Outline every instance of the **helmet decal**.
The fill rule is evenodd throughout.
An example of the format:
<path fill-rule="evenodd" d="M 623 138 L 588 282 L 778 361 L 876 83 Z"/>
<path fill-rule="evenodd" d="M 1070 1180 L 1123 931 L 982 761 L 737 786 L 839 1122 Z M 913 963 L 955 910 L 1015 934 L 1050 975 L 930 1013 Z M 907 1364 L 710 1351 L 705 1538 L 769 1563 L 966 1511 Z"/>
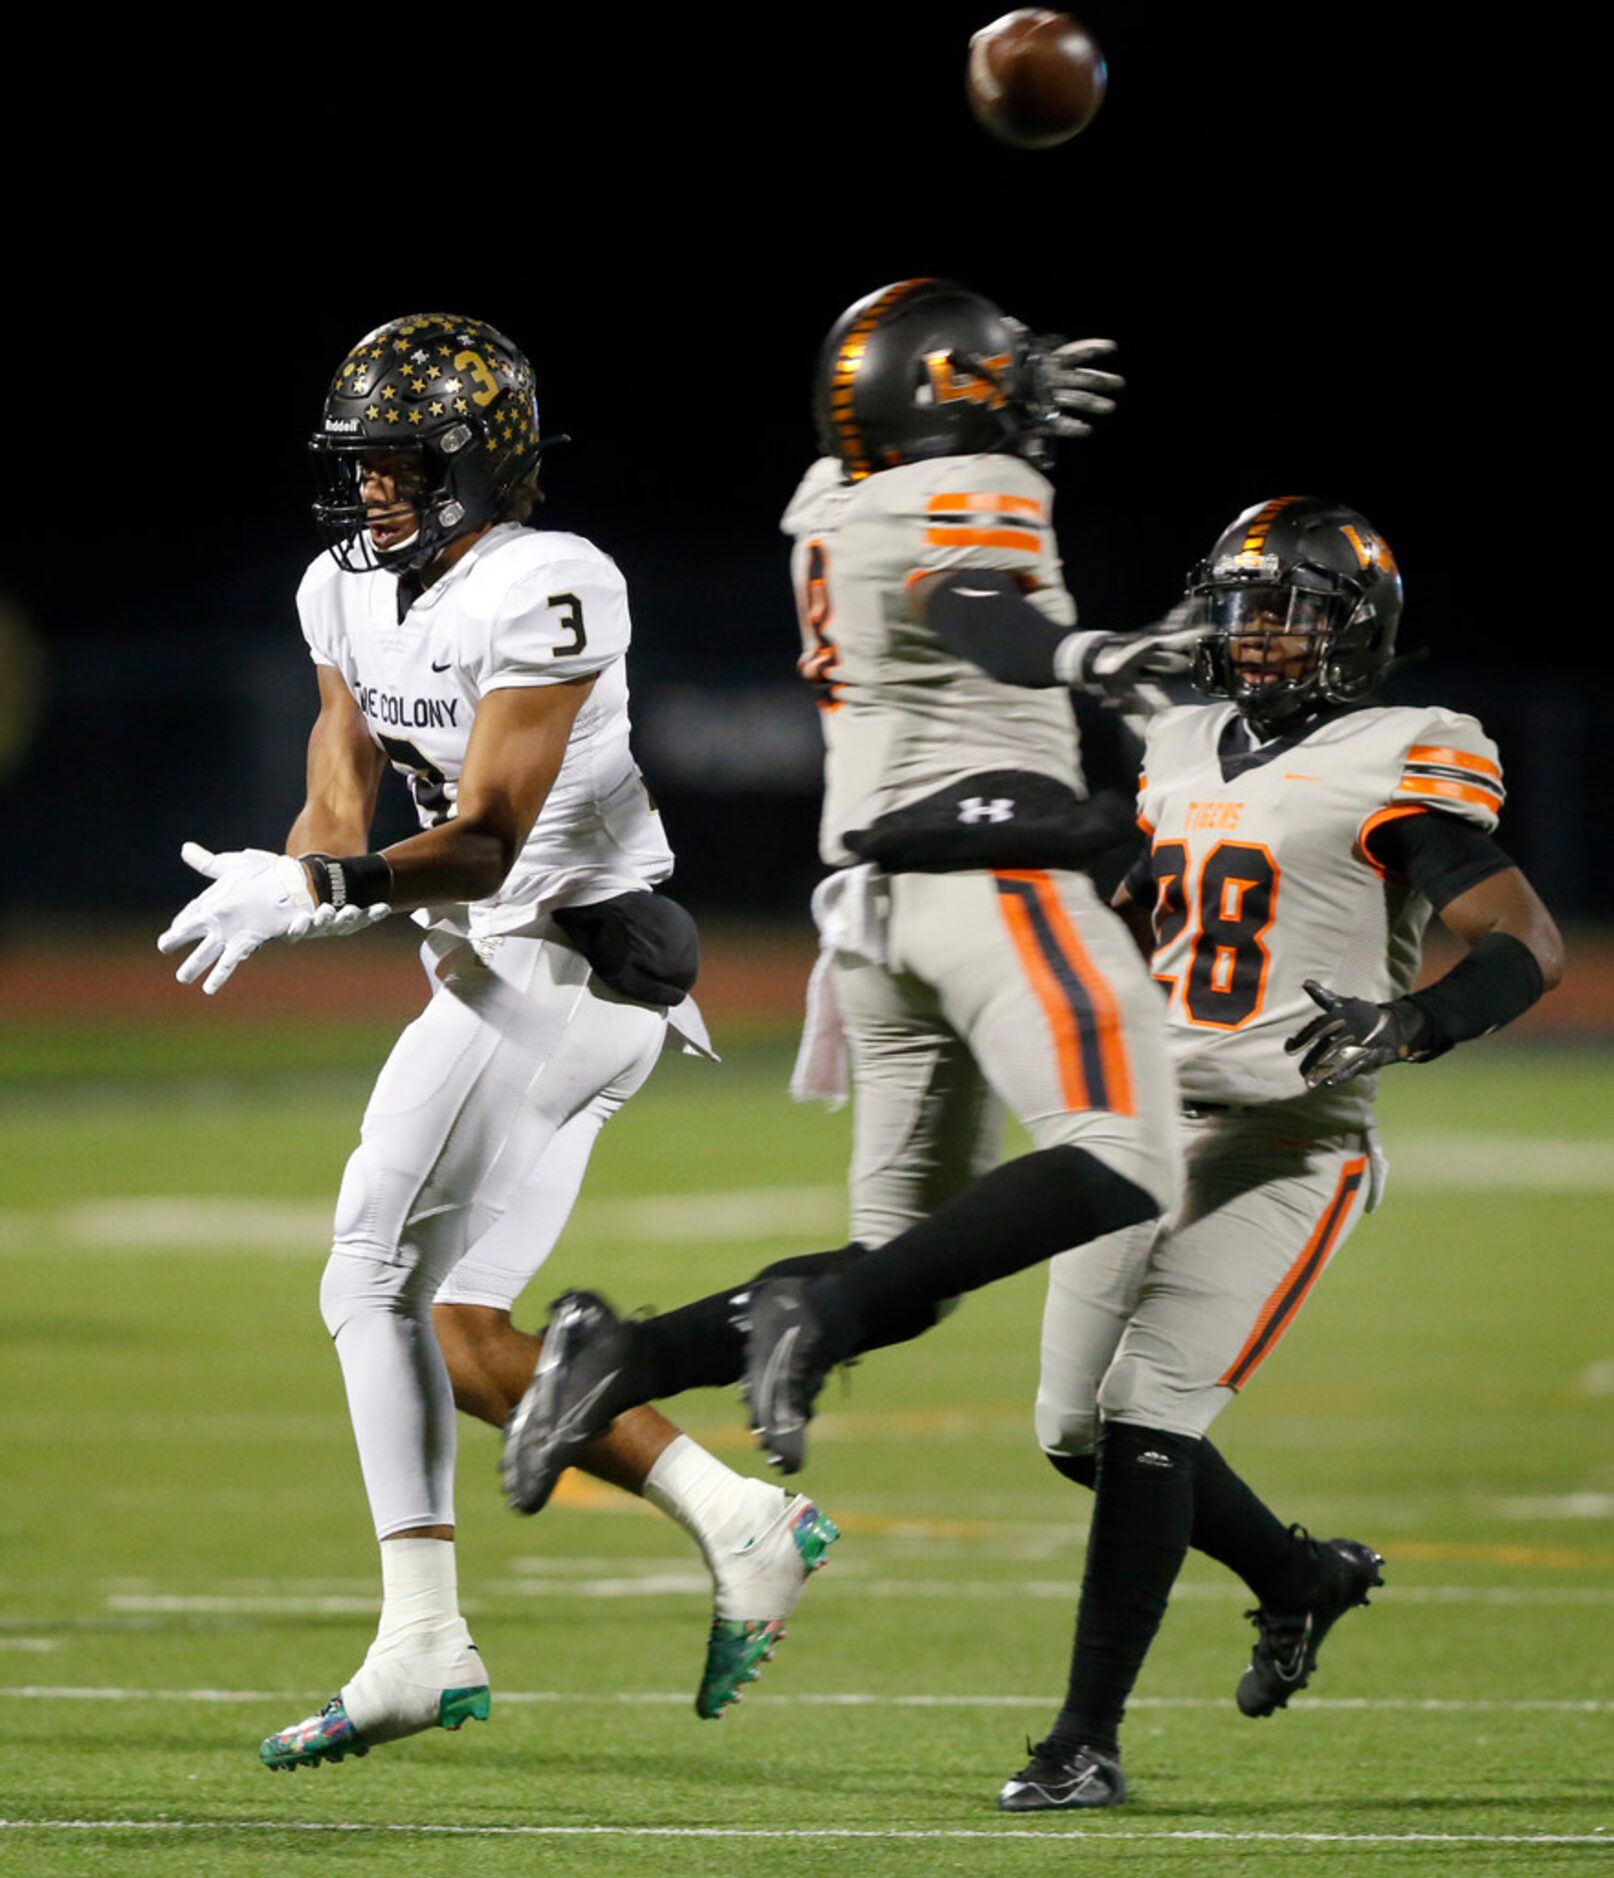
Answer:
<path fill-rule="evenodd" d="M 979 361 L 982 373 L 973 372 L 958 365 L 955 355 L 950 349 L 927 353 L 923 359 L 934 401 L 943 404 L 964 399 L 996 409 L 1004 408 L 1008 400 L 1002 379 L 1014 363 L 1009 353 L 999 353 Z"/>
<path fill-rule="evenodd" d="M 1351 524 L 1343 524 L 1340 532 L 1350 541 L 1363 571 L 1377 567 L 1380 571 L 1393 575 L 1399 571 L 1395 559 L 1386 542 L 1364 527 L 1360 533 Z"/>

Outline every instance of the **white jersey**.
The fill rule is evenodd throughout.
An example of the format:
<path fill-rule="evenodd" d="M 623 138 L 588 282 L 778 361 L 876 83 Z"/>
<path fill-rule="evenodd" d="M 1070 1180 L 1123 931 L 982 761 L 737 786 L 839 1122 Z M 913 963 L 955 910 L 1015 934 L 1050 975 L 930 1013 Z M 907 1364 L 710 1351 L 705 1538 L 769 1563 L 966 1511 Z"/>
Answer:
<path fill-rule="evenodd" d="M 297 594 L 301 625 L 314 662 L 340 672 L 377 744 L 407 779 L 423 828 L 453 817 L 472 721 L 487 692 L 598 677 L 572 728 L 559 775 L 514 865 L 496 894 L 470 905 L 435 905 L 416 918 L 466 934 L 513 932 L 534 927 L 554 907 L 595 902 L 663 880 L 674 865 L 657 813 L 631 755 L 625 655 L 631 634 L 625 583 L 612 559 L 580 535 L 503 524 L 492 529 L 398 618 L 398 577 L 389 571 L 344 573 L 327 554 L 310 565 Z"/>
<path fill-rule="evenodd" d="M 1368 707 L 1327 719 L 1304 735 L 1254 746 L 1233 705 L 1168 709 L 1149 724 L 1138 814 L 1150 842 L 1155 891 L 1153 972 L 1168 992 L 1171 1049 L 1186 1100 L 1239 1105 L 1293 1099 L 1307 1093 L 1296 1056 L 1285 1054 L 1284 1041 L 1319 1011 L 1302 986 L 1306 979 L 1376 1002 L 1406 994 L 1415 980 L 1430 903 L 1369 856 L 1364 844 L 1387 819 L 1439 809 L 1492 832 L 1504 797 L 1497 749 L 1473 718 L 1432 708 Z M 1371 1103 L 1373 1084 L 1364 1078 L 1336 1093 L 1361 1111 Z"/>
<path fill-rule="evenodd" d="M 919 576 L 970 567 L 1023 575 L 1032 601 L 1059 625 L 1076 622 L 1050 521 L 1053 488 L 1025 460 L 1003 454 L 937 458 L 878 472 L 856 483 L 844 482 L 837 461 L 823 458 L 809 470 L 785 514 L 782 527 L 794 542 L 792 568 L 802 627 L 801 672 L 820 687 L 827 774 L 819 844 L 824 862 L 840 866 L 853 858 L 841 839 L 847 833 L 981 771 L 1020 770 L 1041 773 L 1083 793 L 1072 709 L 1065 689 L 1031 690 L 1000 683 L 944 647 L 914 609 L 909 590 Z"/>

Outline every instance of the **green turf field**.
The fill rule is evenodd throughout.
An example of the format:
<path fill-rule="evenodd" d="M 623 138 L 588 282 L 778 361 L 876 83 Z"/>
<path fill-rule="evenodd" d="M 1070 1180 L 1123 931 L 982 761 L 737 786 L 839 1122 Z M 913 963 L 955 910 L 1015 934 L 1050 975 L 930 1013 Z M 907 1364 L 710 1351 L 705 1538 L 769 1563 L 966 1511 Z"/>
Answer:
<path fill-rule="evenodd" d="M 1608 1310 L 1614 1235 L 1614 1057 L 1485 1047 L 1388 1079 L 1383 1115 L 1394 1168 L 1387 1208 L 1363 1227 L 1217 1438 L 1287 1516 L 1382 1547 L 1391 1587 L 1338 1632 L 1293 1713 L 1253 1725 L 1231 1705 L 1249 1634 L 1236 1586 L 1193 1561 L 1141 1686 L 1125 1742 L 1134 1803 L 1095 1818 L 1005 1819 L 992 1801 L 1058 1703 L 1085 1522 L 1084 1497 L 1041 1462 L 1027 1433 L 1040 1293 L 1036 1273 L 979 1297 L 931 1338 L 871 1361 L 828 1391 L 807 1480 L 847 1531 L 761 1686 L 718 1727 L 690 1712 L 707 1618 L 698 1559 L 679 1531 L 606 1492 L 521 1523 L 497 1501 L 492 1431 L 466 1428 L 461 1471 L 461 1586 L 496 1687 L 492 1723 L 389 1746 L 363 1761 L 271 1778 L 256 1765 L 258 1738 L 321 1702 L 357 1663 L 373 1626 L 376 1569 L 339 1386 L 315 1298 L 328 1207 L 385 1034 L 363 1028 L 256 1032 L 198 1025 L 173 1032 L 14 1030 L 0 1050 L 0 1262 L 5 1276 L 0 1642 L 0 1868 L 51 1872 L 928 1873 L 1398 1871 L 1478 1873 L 1597 1862 L 1614 1847 L 1614 1315 Z M 784 1253 L 836 1240 L 847 1120 L 788 1105 L 783 1048 L 750 1044 L 721 1068 L 670 1062 L 606 1135 L 573 1233 L 531 1302 L 585 1279 L 627 1304 L 676 1302 Z M 685 1424 L 751 1466 L 732 1399 L 685 1400 Z"/>

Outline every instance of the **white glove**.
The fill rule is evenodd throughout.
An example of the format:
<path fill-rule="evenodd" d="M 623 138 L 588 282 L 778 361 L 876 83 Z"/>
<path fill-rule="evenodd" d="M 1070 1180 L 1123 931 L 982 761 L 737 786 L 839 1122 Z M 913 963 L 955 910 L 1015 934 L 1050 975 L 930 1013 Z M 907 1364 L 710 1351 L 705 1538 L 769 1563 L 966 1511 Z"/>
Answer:
<path fill-rule="evenodd" d="M 1191 669 L 1196 648 L 1205 635 L 1204 626 L 1187 624 L 1191 609 L 1185 601 L 1154 625 L 1133 633 L 1071 632 L 1055 652 L 1055 668 L 1059 681 L 1075 689 L 1097 693 L 1105 698 L 1125 700 L 1138 692 L 1146 679 L 1182 675 Z"/>
<path fill-rule="evenodd" d="M 312 927 L 319 910 L 302 864 L 290 856 L 252 849 L 214 854 L 192 841 L 182 846 L 181 859 L 216 883 L 190 901 L 158 939 L 158 949 L 166 955 L 199 941 L 175 974 L 182 984 L 191 984 L 207 972 L 203 990 L 209 996 L 218 992 L 240 964 L 268 939 L 304 936 Z"/>
<path fill-rule="evenodd" d="M 1089 361 L 1115 352 L 1115 341 L 1096 338 L 1071 341 L 1042 356 L 1040 363 L 1041 384 L 1059 412 L 1046 426 L 1051 435 L 1075 437 L 1090 435 L 1092 427 L 1084 417 L 1107 415 L 1115 410 L 1115 396 L 1124 388 L 1125 380 L 1120 375 L 1094 368 Z"/>
<path fill-rule="evenodd" d="M 349 905 L 339 909 L 327 903 L 321 903 L 303 925 L 295 927 L 284 936 L 291 943 L 307 940 L 346 937 L 368 929 L 391 914 L 393 908 L 383 903 L 362 907 Z"/>

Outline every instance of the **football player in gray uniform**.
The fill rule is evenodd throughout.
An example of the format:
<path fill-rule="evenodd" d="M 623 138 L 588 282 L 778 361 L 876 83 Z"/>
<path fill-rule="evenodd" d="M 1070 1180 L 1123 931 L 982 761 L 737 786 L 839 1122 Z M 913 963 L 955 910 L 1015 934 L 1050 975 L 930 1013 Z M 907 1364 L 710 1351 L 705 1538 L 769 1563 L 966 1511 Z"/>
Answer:
<path fill-rule="evenodd" d="M 1079 433 L 1120 382 L 1095 366 L 1107 343 L 1036 340 L 981 297 L 943 280 L 900 281 L 851 306 L 827 336 L 814 398 L 822 452 L 787 512 L 803 631 L 802 671 L 819 687 L 827 752 L 821 854 L 834 871 L 816 897 L 823 944 L 806 1057 L 845 1042 L 856 1092 L 851 1246 L 777 1266 L 749 1285 L 645 1322 L 623 1323 L 591 1292 L 558 1301 L 529 1397 L 510 1430 L 533 1508 L 586 1437 L 633 1403 L 742 1377 L 761 1441 L 787 1472 L 801 1466 L 811 1409 L 827 1369 L 850 1356 L 921 1334 L 950 1300 L 1041 1259 L 1156 1217 L 1176 1202 L 1178 1097 L 1165 1048 L 1157 995 L 1131 943 L 1082 870 L 1118 829 L 1084 789 L 1069 695 L 1073 687 L 1127 702 L 1150 674 L 1185 669 L 1194 636 L 1175 624 L 1133 636 L 1078 629 L 1051 528 L 1052 487 L 1040 467 L 1052 436 Z M 995 1168 L 1004 1108 L 1025 1124 L 1035 1151 Z"/>
<path fill-rule="evenodd" d="M 529 528 L 541 448 L 531 365 L 501 332 L 457 315 L 422 313 L 369 333 L 338 367 L 313 444 L 317 523 L 328 543 L 297 594 L 302 627 L 318 675 L 320 710 L 308 745 L 306 801 L 281 852 L 212 853 L 188 843 L 185 857 L 214 883 L 185 907 L 158 941 L 164 952 L 192 947 L 177 976 L 212 993 L 266 940 L 346 935 L 397 909 L 415 913 L 432 995 L 383 1066 L 342 1184 L 320 1302 L 342 1369 L 383 1568 L 379 1631 L 363 1664 L 322 1711 L 267 1738 L 260 1754 L 272 1770 L 342 1758 L 403 1735 L 488 1715 L 489 1679 L 458 1607 L 454 1538 L 455 1405 L 502 1425 L 531 1379 L 539 1343 L 512 1327 L 510 1305 L 557 1242 L 602 1125 L 646 1079 L 670 1036 L 707 1048 L 690 991 L 698 959 L 694 922 L 656 887 L 674 861 L 629 747 L 627 594 L 616 563 L 580 535 Z M 593 1473 L 644 1495 L 691 1531 L 715 1574 L 716 1607 L 697 1709 L 715 1716 L 755 1671 L 836 1530 L 806 1498 L 737 1475 L 652 1411 L 578 1457 Z M 378 853 L 366 852 L 379 783 L 389 764 L 407 779 L 422 831 Z"/>
<path fill-rule="evenodd" d="M 1523 874 L 1491 837 L 1505 796 L 1497 750 L 1474 718 L 1434 707 L 1385 707 L 1373 695 L 1392 663 L 1403 589 L 1388 543 L 1361 514 L 1329 502 L 1284 496 L 1241 513 L 1189 579 L 1198 687 L 1223 702 L 1167 710 L 1150 720 L 1138 802 L 1149 847 L 1115 895 L 1166 995 L 1170 1047 L 1185 1101 L 1185 1194 L 1166 1216 L 1051 1264 L 1036 1422 L 1055 1467 L 1097 1491 L 1068 1692 L 1052 1730 L 999 1796 L 1006 1811 L 1109 1805 L 1125 1796 L 1117 1743 L 1125 1703 L 1190 1544 L 1243 1576 L 1256 1598 L 1257 1642 L 1236 1694 L 1243 1714 L 1267 1716 L 1307 1684 L 1324 1634 L 1380 1582 L 1381 1557 L 1359 1540 L 1316 1542 L 1263 1507 L 1204 1438 L 1213 1419 L 1268 1358 L 1332 1258 L 1384 1190 L 1385 1164 L 1372 1123 L 1376 1072 L 1400 1062 L 1423 1063 L 1515 1019 L 1560 978 L 1563 949 L 1554 922 Z M 1437 983 L 1412 991 L 1431 913 L 1465 944 L 1465 956 Z M 1132 1273 L 1132 1303 L 1118 1315 L 1109 1275 Z M 1148 1482 L 1148 1517 L 1140 1518 L 1136 1481 Z"/>

